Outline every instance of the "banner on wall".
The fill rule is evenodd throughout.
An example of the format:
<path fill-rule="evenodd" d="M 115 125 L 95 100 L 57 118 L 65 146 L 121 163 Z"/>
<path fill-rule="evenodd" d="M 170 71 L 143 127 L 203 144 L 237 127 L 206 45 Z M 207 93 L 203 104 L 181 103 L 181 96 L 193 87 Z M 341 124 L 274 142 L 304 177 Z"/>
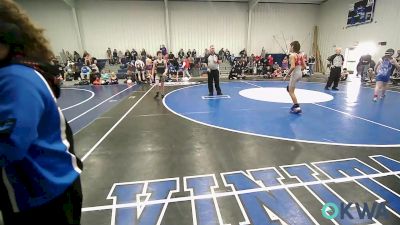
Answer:
<path fill-rule="evenodd" d="M 354 3 L 355 4 L 350 4 L 349 9 L 347 23 L 347 27 L 355 26 L 369 23 L 373 22 L 374 11 L 375 9 L 376 0 L 361 0 Z"/>

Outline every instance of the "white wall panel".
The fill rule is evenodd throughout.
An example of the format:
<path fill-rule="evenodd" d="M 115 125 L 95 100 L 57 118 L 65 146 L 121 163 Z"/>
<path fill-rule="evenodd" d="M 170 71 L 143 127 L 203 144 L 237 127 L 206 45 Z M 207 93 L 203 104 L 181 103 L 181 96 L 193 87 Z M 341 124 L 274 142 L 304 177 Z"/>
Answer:
<path fill-rule="evenodd" d="M 40 27 L 45 28 L 45 34 L 55 54 L 59 54 L 62 49 L 73 51 L 78 49 L 78 41 L 73 22 L 71 8 L 62 1 L 48 0 L 35 1 L 29 0 L 18 0 L 17 2 L 28 14 L 33 21 Z"/>
<path fill-rule="evenodd" d="M 99 58 L 105 58 L 107 47 L 115 48 L 123 51 L 134 48 L 137 50 L 145 48 L 148 53 L 155 54 L 161 44 L 165 44 L 166 40 L 164 3 L 161 1 L 88 1 L 79 1 L 77 5 L 78 17 L 80 18 L 84 48 L 93 55 Z"/>
<path fill-rule="evenodd" d="M 354 0 L 349 1 L 339 0 L 329 0 L 329 1 L 321 5 L 321 8 L 319 18 L 319 24 L 321 36 L 319 42 L 320 47 L 323 59 L 334 53 L 334 46 L 342 47 L 344 49 L 349 47 L 353 47 L 356 42 L 362 43 L 365 42 L 370 42 L 376 45 L 380 42 L 386 41 L 388 46 L 377 46 L 376 54 L 372 56 L 375 60 L 381 57 L 386 49 L 389 48 L 400 49 L 400 32 L 399 28 L 400 8 L 400 0 L 377 0 L 376 3 L 374 22 L 369 24 L 346 28 L 347 18 L 350 3 L 357 2 Z"/>
<path fill-rule="evenodd" d="M 222 2 L 179 2 L 171 1 L 169 3 L 171 31 L 171 46 L 173 51 L 176 52 L 181 48 L 185 50 L 196 48 L 198 53 L 203 54 L 205 48 L 207 48 L 213 43 L 218 51 L 222 48 L 228 48 L 232 53 L 236 54 L 246 46 L 248 14 L 248 3 Z"/>
<path fill-rule="evenodd" d="M 267 3 L 259 3 L 255 8 L 252 20 L 253 20 L 251 32 L 252 39 L 251 40 L 251 52 L 258 56 L 261 52 L 262 47 L 265 47 L 266 51 L 270 53 L 282 53 L 282 47 L 286 52 L 286 46 L 289 46 L 290 42 L 294 40 L 298 40 L 302 47 L 302 51 L 308 54 L 311 52 L 312 43 L 313 27 L 317 25 L 318 5 L 300 4 L 289 4 Z M 275 35 L 277 41 L 273 39 Z"/>

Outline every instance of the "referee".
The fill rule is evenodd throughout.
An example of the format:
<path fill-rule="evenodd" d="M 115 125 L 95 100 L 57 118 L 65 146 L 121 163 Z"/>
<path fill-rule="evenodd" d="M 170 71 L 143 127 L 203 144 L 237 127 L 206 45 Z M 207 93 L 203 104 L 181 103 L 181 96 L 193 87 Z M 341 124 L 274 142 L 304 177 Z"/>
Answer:
<path fill-rule="evenodd" d="M 342 54 L 341 53 L 341 48 L 336 48 L 336 54 L 333 55 L 328 58 L 329 63 L 330 61 L 331 67 L 330 74 L 325 90 L 330 90 L 328 89 L 332 86 L 332 82 L 333 84 L 332 90 L 336 91 L 340 90 L 338 88 L 339 81 L 341 76 L 341 70 L 344 62 L 344 58 Z"/>
<path fill-rule="evenodd" d="M 217 55 L 215 53 L 215 49 L 213 45 L 211 45 L 210 48 L 209 55 L 205 55 L 205 63 L 207 64 L 208 68 L 208 82 L 209 96 L 213 96 L 214 91 L 213 90 L 213 82 L 215 82 L 215 87 L 217 94 L 218 95 L 222 95 L 221 89 L 219 83 L 219 73 L 220 75 L 219 69 L 219 65 L 221 62 L 221 58 Z"/>

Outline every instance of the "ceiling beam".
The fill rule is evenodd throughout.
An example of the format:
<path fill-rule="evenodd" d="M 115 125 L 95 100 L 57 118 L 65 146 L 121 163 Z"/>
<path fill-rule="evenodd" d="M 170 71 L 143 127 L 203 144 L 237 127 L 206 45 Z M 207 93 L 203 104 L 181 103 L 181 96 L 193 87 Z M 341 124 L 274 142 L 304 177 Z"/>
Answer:
<path fill-rule="evenodd" d="M 249 0 L 249 10 L 252 10 L 257 4 L 260 0 Z"/>
<path fill-rule="evenodd" d="M 75 8 L 76 4 L 75 5 L 75 0 L 63 0 L 66 4 L 72 8 Z"/>

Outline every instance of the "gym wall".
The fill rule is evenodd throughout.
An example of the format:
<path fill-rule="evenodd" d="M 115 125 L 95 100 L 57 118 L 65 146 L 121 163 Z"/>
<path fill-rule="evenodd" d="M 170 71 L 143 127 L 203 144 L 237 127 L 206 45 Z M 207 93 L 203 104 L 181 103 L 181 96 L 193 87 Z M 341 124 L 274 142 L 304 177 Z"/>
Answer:
<path fill-rule="evenodd" d="M 45 33 L 47 38 L 50 42 L 51 47 L 56 54 L 58 54 L 62 48 L 73 51 L 78 49 L 78 38 L 74 26 L 71 8 L 62 1 L 48 0 L 35 1 L 29 0 L 20 0 L 16 1 L 27 13 L 34 22 L 40 27 L 45 29 Z"/>
<path fill-rule="evenodd" d="M 134 48 L 139 52 L 143 47 L 151 54 L 155 54 L 160 45 L 166 43 L 164 2 L 158 1 L 94 1 L 82 0 L 77 6 L 78 16 L 81 23 L 82 37 L 84 44 L 84 49 L 99 58 L 106 58 L 106 51 L 108 47 L 126 52 L 125 50 Z"/>
<path fill-rule="evenodd" d="M 120 50 L 145 48 L 149 53 L 154 54 L 161 44 L 167 43 L 165 20 L 164 1 L 104 1 L 82 0 L 77 2 L 76 9 L 81 31 L 83 49 L 88 51 L 98 58 L 105 58 L 107 46 Z M 248 2 L 207 2 L 185 1 L 169 1 L 170 33 L 171 42 L 169 47 L 175 54 L 181 47 L 185 50 L 195 48 L 200 55 L 210 44 L 214 44 L 217 50 L 223 47 L 228 49 L 236 55 L 247 45 L 248 7 Z M 311 50 L 313 26 L 318 22 L 319 5 L 307 4 L 258 3 L 251 18 L 252 22 L 250 46 L 248 53 L 260 54 L 263 45 L 269 53 L 281 53 L 292 40 L 297 40 L 301 42 L 303 51 L 309 54 Z M 46 29 L 46 34 L 52 45 L 53 50 L 58 53 L 63 49 L 71 51 L 78 50 L 78 40 L 70 7 L 61 0 L 16 0 L 39 25 Z"/>
<path fill-rule="evenodd" d="M 263 46 L 268 53 L 282 53 L 282 48 L 286 49 L 286 45 L 288 49 L 291 41 L 298 40 L 302 45 L 301 50 L 308 54 L 311 52 L 313 33 L 313 29 L 317 22 L 317 17 L 319 5 L 305 4 L 281 4 L 259 3 L 256 7 L 254 12 L 252 30 L 251 50 L 256 54 L 260 54 Z"/>
<path fill-rule="evenodd" d="M 319 44 L 323 61 L 326 65 L 326 59 L 329 55 L 334 54 L 334 46 L 342 47 L 344 53 L 344 49 L 354 46 L 356 42 L 362 43 L 365 42 L 369 42 L 374 43 L 377 47 L 376 55 L 373 55 L 373 59 L 377 60 L 384 55 L 385 50 L 389 48 L 393 48 L 396 50 L 400 48 L 400 29 L 398 29 L 399 25 L 400 11 L 400 0 L 376 0 L 374 20 L 372 23 L 358 26 L 346 28 L 347 17 L 350 3 L 356 1 L 347 1 L 329 0 L 321 5 L 320 15 L 318 16 L 319 20 L 320 35 Z M 384 41 L 388 42 L 386 46 L 377 46 L 378 42 L 384 42 Z"/>
<path fill-rule="evenodd" d="M 217 51 L 223 48 L 227 48 L 236 55 L 246 46 L 248 17 L 248 3 L 244 2 L 199 2 L 169 1 L 171 36 L 171 46 L 173 51 L 177 52 L 181 47 L 186 51 L 195 47 L 199 54 L 203 54 L 205 48 L 208 48 L 213 43 Z"/>

